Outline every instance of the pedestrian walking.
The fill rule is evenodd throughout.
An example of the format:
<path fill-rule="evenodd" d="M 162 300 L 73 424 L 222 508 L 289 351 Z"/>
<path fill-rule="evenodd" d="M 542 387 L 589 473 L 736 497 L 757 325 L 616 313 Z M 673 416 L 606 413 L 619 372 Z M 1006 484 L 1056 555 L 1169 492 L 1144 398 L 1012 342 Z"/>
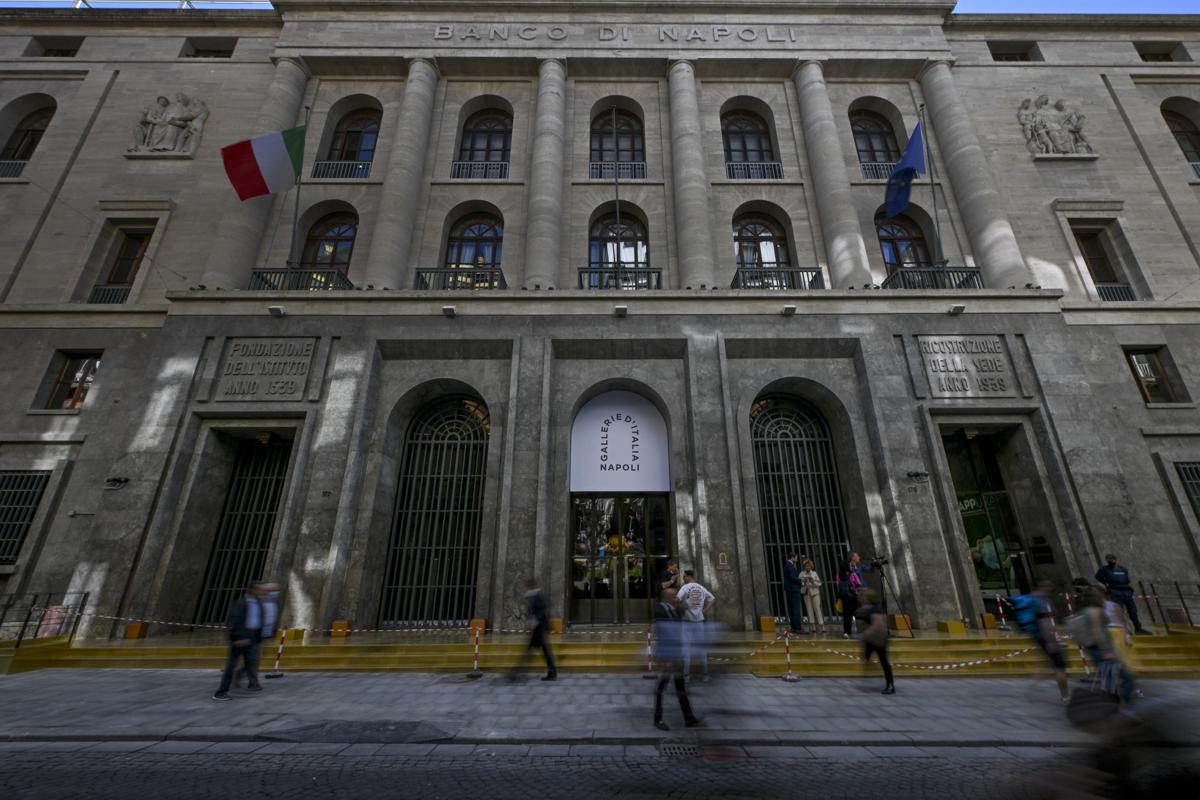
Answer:
<path fill-rule="evenodd" d="M 866 626 L 863 632 L 864 651 L 863 656 L 864 661 L 869 663 L 872 655 L 877 653 L 885 680 L 885 686 L 881 693 L 887 695 L 895 694 L 894 678 L 888 655 L 889 632 L 886 613 L 877 604 L 878 600 L 874 590 L 867 589 L 862 592 L 864 606 L 856 613 Z"/>
<path fill-rule="evenodd" d="M 798 566 L 800 556 L 794 551 L 789 553 L 784 565 L 784 573 L 783 582 L 790 626 L 792 633 L 798 634 L 802 631 L 804 586 L 800 578 Z"/>
<path fill-rule="evenodd" d="M 530 633 L 529 641 L 509 676 L 510 680 L 516 680 L 519 671 L 526 663 L 531 652 L 537 648 L 541 648 L 547 667 L 547 674 L 540 680 L 547 681 L 555 681 L 557 674 L 556 668 L 549 642 L 549 622 L 546 605 L 536 581 L 531 578 L 525 581 L 525 597 L 527 604 L 526 626 Z"/>
<path fill-rule="evenodd" d="M 1123 706 L 1131 704 L 1137 691 L 1136 679 L 1125 663 L 1120 653 L 1114 645 L 1107 629 L 1104 607 L 1104 596 L 1097 588 L 1089 588 L 1082 596 L 1082 608 L 1069 622 L 1069 629 L 1076 644 L 1082 647 L 1097 669 L 1099 688 L 1106 693 L 1115 694 Z"/>
<path fill-rule="evenodd" d="M 1111 594 L 1113 601 L 1123 606 L 1134 626 L 1134 632 L 1138 634 L 1150 634 L 1142 627 L 1134 595 L 1133 587 L 1128 569 L 1119 563 L 1116 554 L 1106 554 L 1106 563 L 1096 572 L 1095 579 L 1107 589 Z"/>
<path fill-rule="evenodd" d="M 1031 635 L 1035 645 L 1045 654 L 1053 669 L 1061 700 L 1065 705 L 1069 700 L 1069 692 L 1066 660 L 1063 645 L 1058 641 L 1053 625 L 1054 611 L 1051 599 L 1053 585 L 1048 581 L 1039 581 L 1032 594 L 1013 596 L 1008 602 L 1014 611 L 1016 623 L 1021 630 Z"/>
<path fill-rule="evenodd" d="M 848 561 L 843 565 L 836 582 L 838 599 L 842 607 L 841 611 L 843 623 L 843 637 L 849 639 L 852 633 L 857 611 L 859 607 L 859 595 L 863 588 L 863 581 L 861 571 L 858 565 L 860 558 L 859 554 L 855 552 L 850 554 Z"/>
<path fill-rule="evenodd" d="M 700 660 L 703 683 L 710 680 L 707 653 L 707 617 L 715 602 L 715 596 L 706 588 L 696 581 L 694 571 L 690 569 L 683 572 L 683 585 L 677 594 L 678 605 L 682 613 L 683 655 L 683 675 L 690 680 L 692 660 Z"/>
<path fill-rule="evenodd" d="M 655 658 L 659 671 L 656 689 L 654 720 L 655 727 L 665 732 L 670 729 L 663 719 L 663 694 L 668 684 L 673 682 L 686 727 L 702 726 L 703 722 L 694 715 L 687 693 L 682 668 L 682 624 L 676 609 L 677 592 L 670 587 L 662 591 L 660 600 L 655 609 L 654 633 L 655 637 Z"/>
<path fill-rule="evenodd" d="M 228 692 L 233 682 L 239 663 L 243 664 L 248 680 L 248 691 L 261 691 L 258 676 L 259 639 L 262 626 L 262 610 L 260 599 L 263 594 L 261 584 L 256 582 L 249 587 L 244 596 L 238 599 L 231 611 L 229 622 L 230 647 L 219 688 L 213 696 L 213 700 L 231 700 Z"/>
<path fill-rule="evenodd" d="M 278 584 L 271 582 L 259 582 L 256 596 L 260 605 L 262 617 L 262 624 L 258 636 L 253 644 L 254 652 L 254 662 L 256 666 L 261 665 L 262 642 L 272 642 L 276 633 L 279 614 L 279 589 Z M 244 664 L 237 668 L 234 674 L 233 686 L 239 688 L 247 671 Z"/>
<path fill-rule="evenodd" d="M 799 575 L 803 590 L 803 599 L 813 632 L 824 634 L 824 619 L 822 606 L 821 591 L 822 582 L 811 559 L 806 559 L 803 563 L 803 568 Z"/>

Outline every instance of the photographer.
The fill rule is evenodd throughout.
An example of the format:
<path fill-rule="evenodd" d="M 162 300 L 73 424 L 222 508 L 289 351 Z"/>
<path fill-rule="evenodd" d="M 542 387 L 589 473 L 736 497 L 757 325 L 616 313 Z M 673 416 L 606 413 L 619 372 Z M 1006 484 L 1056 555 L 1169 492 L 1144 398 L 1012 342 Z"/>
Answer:
<path fill-rule="evenodd" d="M 853 628 L 855 613 L 859 606 L 859 594 L 864 587 L 863 569 L 860 565 L 861 557 L 859 553 L 853 551 L 840 571 L 836 580 L 837 598 L 841 605 L 841 611 L 843 623 L 844 638 L 850 638 Z"/>

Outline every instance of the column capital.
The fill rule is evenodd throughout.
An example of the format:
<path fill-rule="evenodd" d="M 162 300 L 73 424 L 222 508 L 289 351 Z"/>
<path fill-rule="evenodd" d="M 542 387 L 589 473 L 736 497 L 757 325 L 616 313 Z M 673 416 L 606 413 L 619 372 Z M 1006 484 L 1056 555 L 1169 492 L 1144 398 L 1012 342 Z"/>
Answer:
<path fill-rule="evenodd" d="M 420 63 L 428 67 L 439 77 L 442 76 L 435 59 L 422 56 L 409 58 L 408 65 L 408 75 L 411 76 L 415 67 Z"/>
<path fill-rule="evenodd" d="M 302 72 L 306 79 L 312 77 L 312 73 L 301 56 L 284 56 L 273 59 L 273 63 L 277 68 L 286 63 L 289 64 Z"/>
<path fill-rule="evenodd" d="M 567 65 L 565 60 L 560 58 L 543 58 L 538 60 L 538 72 L 540 76 L 545 69 L 553 67 L 560 69 L 565 78 L 567 71 Z"/>
<path fill-rule="evenodd" d="M 822 59 L 801 59 L 797 61 L 792 73 L 793 78 L 807 66 L 812 65 L 818 68 L 823 73 L 823 71 L 826 60 Z"/>
<path fill-rule="evenodd" d="M 939 66 L 944 66 L 948 68 L 952 67 L 954 63 L 954 58 L 939 58 L 927 60 L 918 72 L 916 77 L 918 81 L 922 80 L 928 72 Z"/>
<path fill-rule="evenodd" d="M 668 74 L 672 72 L 677 68 L 681 67 L 685 67 L 695 74 L 695 65 L 693 60 L 687 59 L 673 59 L 668 62 Z"/>

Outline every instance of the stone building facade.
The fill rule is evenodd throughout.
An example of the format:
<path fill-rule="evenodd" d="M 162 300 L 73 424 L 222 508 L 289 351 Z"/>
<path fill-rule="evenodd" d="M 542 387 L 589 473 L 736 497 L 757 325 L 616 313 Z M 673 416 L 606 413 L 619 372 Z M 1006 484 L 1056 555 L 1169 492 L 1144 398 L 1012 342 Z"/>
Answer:
<path fill-rule="evenodd" d="M 596 0 L 554 4 L 283 0 L 264 11 L 0 11 L 0 328 L 0 593 L 84 592 L 95 615 L 217 623 L 244 582 L 265 575 L 282 582 L 290 624 L 320 629 L 341 618 L 367 628 L 519 623 L 522 578 L 537 576 L 556 616 L 576 625 L 642 621 L 668 558 L 692 569 L 719 598 L 718 617 L 740 629 L 783 613 L 782 560 L 793 549 L 817 563 L 830 609 L 833 572 L 849 550 L 888 559 L 889 602 L 925 628 L 947 618 L 976 622 L 999 594 L 1092 572 L 1113 551 L 1143 580 L 1196 580 L 1200 551 L 1200 329 L 1200 17 L 955 16 L 945 0 L 641 4 Z M 223 145 L 307 124 L 300 189 L 239 202 L 222 169 Z M 921 117 L 928 164 L 902 216 L 884 219 L 884 187 Z M 81 628 L 90 637 L 119 634 L 120 625 L 94 615 Z"/>

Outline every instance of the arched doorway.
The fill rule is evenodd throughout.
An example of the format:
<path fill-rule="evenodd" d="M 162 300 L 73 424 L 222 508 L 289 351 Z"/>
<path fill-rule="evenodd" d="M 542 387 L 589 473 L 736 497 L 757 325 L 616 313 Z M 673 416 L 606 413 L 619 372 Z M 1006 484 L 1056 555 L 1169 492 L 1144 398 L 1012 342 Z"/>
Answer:
<path fill-rule="evenodd" d="M 787 612 L 782 580 L 784 563 L 791 550 L 812 561 L 823 580 L 824 597 L 823 608 L 831 613 L 834 606 L 834 581 L 839 565 L 850 549 L 832 440 L 827 422 L 819 411 L 798 398 L 785 394 L 768 394 L 757 399 L 750 410 L 750 428 L 771 610 L 774 617 L 787 617 Z"/>
<path fill-rule="evenodd" d="M 639 622 L 651 618 L 660 576 L 673 552 L 669 497 L 670 484 L 667 427 L 657 408 L 648 399 L 629 391 L 609 391 L 596 396 L 580 409 L 573 422 L 571 438 L 570 621 L 579 624 L 605 624 Z"/>
<path fill-rule="evenodd" d="M 464 396 L 443 397 L 424 407 L 414 418 L 405 437 L 379 614 L 380 627 L 428 627 L 466 625 L 474 614 L 490 424 L 487 407 L 480 400 Z"/>

